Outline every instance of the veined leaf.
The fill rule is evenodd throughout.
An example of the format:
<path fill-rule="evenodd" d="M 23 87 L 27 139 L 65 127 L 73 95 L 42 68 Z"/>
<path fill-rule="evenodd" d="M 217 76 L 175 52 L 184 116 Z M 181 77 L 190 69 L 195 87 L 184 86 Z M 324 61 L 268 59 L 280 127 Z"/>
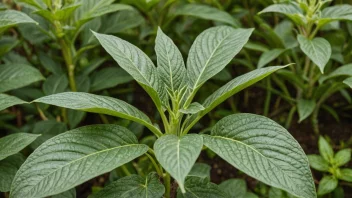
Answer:
<path fill-rule="evenodd" d="M 301 50 L 318 66 L 322 74 L 324 71 L 325 66 L 328 62 L 331 56 L 332 51 L 331 50 L 331 46 L 329 42 L 326 39 L 322 38 L 315 38 L 311 40 L 299 34 L 297 38 L 300 45 Z"/>
<path fill-rule="evenodd" d="M 9 135 L 8 135 L 2 138 L 0 138 L 0 160 L 4 159 L 9 156 L 13 155 L 19 152 L 31 143 L 38 137 L 40 136 L 40 135 L 25 133 L 17 133 Z"/>
<path fill-rule="evenodd" d="M 149 173 L 146 178 L 138 175 L 131 175 L 117 180 L 117 181 L 113 182 L 104 188 L 96 194 L 95 194 L 89 198 L 131 198 L 129 197 L 138 198 L 161 198 L 165 192 L 165 188 L 163 184 L 161 184 L 158 177 L 156 173 Z"/>
<path fill-rule="evenodd" d="M 17 173 L 12 184 L 10 198 L 25 197 L 45 197 L 63 192 L 90 179 L 102 174 L 110 171 L 144 154 L 148 149 L 148 146 L 139 144 L 137 139 L 132 132 L 125 128 L 115 125 L 93 125 L 72 130 L 57 136 L 47 141 L 37 148 L 27 159 Z"/>
<path fill-rule="evenodd" d="M 114 36 L 108 35 L 100 34 L 93 32 L 96 37 L 104 48 L 124 70 L 125 70 L 143 87 L 153 100 L 159 109 L 161 105 L 160 97 L 161 98 L 165 97 L 166 95 L 163 84 L 161 83 L 155 67 L 153 63 L 147 55 L 135 46 L 126 41 Z"/>
<path fill-rule="evenodd" d="M 1 111 L 7 108 L 15 105 L 27 103 L 27 102 L 20 99 L 14 96 L 12 96 L 5 94 L 1 94 L 0 92 L 0 111 Z"/>
<path fill-rule="evenodd" d="M 11 184 L 16 173 L 25 160 L 25 157 L 21 154 L 19 153 L 8 157 L 7 158 L 0 161 L 0 192 L 9 192 L 11 187 Z"/>
<path fill-rule="evenodd" d="M 187 70 L 188 76 L 190 83 L 190 87 L 195 91 L 204 83 L 209 79 L 221 71 L 245 45 L 254 29 L 236 29 L 226 26 L 220 26 L 207 29 L 198 36 L 191 47 L 187 61 Z"/>
<path fill-rule="evenodd" d="M 67 108 L 72 109 L 84 111 L 88 112 L 99 113 L 115 116 L 134 121 L 144 125 L 154 133 L 157 135 L 161 135 L 160 130 L 155 127 L 147 116 L 142 112 L 133 106 L 121 100 L 116 99 L 111 97 L 95 95 L 93 94 L 78 92 L 66 92 L 43 97 L 36 100 L 33 102 L 39 102 Z"/>
<path fill-rule="evenodd" d="M 206 178 L 210 179 L 210 176 L 211 166 L 207 165 L 209 164 L 201 163 L 195 163 L 192 168 L 187 177 L 191 177 L 193 176 L 195 177 Z"/>
<path fill-rule="evenodd" d="M 156 157 L 159 162 L 166 171 L 177 181 L 180 188 L 182 192 L 185 192 L 184 182 L 186 177 L 192 168 L 201 151 L 203 145 L 202 136 L 195 134 L 190 134 L 180 137 L 173 135 L 167 135 L 163 136 L 156 141 L 154 145 L 154 149 Z"/>
<path fill-rule="evenodd" d="M 192 177 L 188 177 L 186 180 L 185 184 L 185 188 L 186 192 L 184 193 L 181 192 L 180 188 L 178 189 L 177 194 L 177 198 L 224 198 L 229 197 L 215 184 L 210 182 L 208 178 Z"/>
<path fill-rule="evenodd" d="M 246 198 L 247 188 L 246 181 L 242 179 L 229 179 L 227 180 L 226 180 L 219 185 L 220 189 L 225 192 L 229 195 L 229 198 Z"/>
<path fill-rule="evenodd" d="M 44 78 L 38 70 L 33 67 L 24 64 L 20 64 L 16 63 L 18 64 L 6 64 L 0 65 L 0 93 L 19 88 L 40 80 L 43 80 Z"/>
<path fill-rule="evenodd" d="M 205 109 L 202 105 L 196 102 L 192 103 L 188 106 L 188 108 L 186 109 L 182 109 L 178 110 L 182 113 L 187 114 L 195 114 Z"/>
<path fill-rule="evenodd" d="M 331 192 L 336 188 L 338 184 L 338 180 L 332 176 L 324 176 L 320 182 L 318 188 L 318 195 L 320 195 L 320 196 Z"/>
<path fill-rule="evenodd" d="M 12 27 L 18 24 L 29 23 L 38 23 L 34 21 L 34 20 L 24 13 L 19 11 L 13 10 L 7 10 L 3 11 L 0 11 L 0 34 L 8 28 Z"/>
<path fill-rule="evenodd" d="M 221 22 L 226 23 L 235 27 L 239 27 L 240 25 L 238 21 L 228 13 L 224 11 L 217 9 L 217 8 L 206 5 L 196 4 L 186 4 L 184 5 L 179 7 L 174 14 L 176 16 L 180 15 L 191 16 L 200 18 L 208 20 L 218 21 Z"/>
<path fill-rule="evenodd" d="M 299 197 L 312 198 L 316 197 L 315 187 L 309 166 L 308 160 L 303 150 L 298 143 L 290 134 L 286 129 L 273 121 L 263 116 L 242 113 L 228 116 L 219 121 L 213 128 L 210 135 L 203 135 L 204 143 L 206 146 L 232 165 L 245 173 L 267 184 L 284 190 Z"/>
<path fill-rule="evenodd" d="M 266 13 L 270 13 L 270 12 L 283 14 L 290 18 L 291 20 L 300 25 L 304 25 L 306 23 L 306 19 L 304 18 L 302 10 L 297 6 L 292 4 L 274 4 L 265 8 L 265 9 L 258 13 L 259 14 Z"/>
<path fill-rule="evenodd" d="M 274 49 L 267 51 L 262 54 L 259 59 L 258 63 L 257 68 L 261 68 L 275 59 L 279 57 L 282 53 L 286 51 L 285 49 Z"/>
<path fill-rule="evenodd" d="M 324 25 L 333 21 L 340 20 L 352 20 L 352 7 L 351 5 L 343 4 L 345 5 L 340 5 L 330 6 L 322 10 L 321 17 L 318 22 L 319 27 L 320 26 Z"/>
<path fill-rule="evenodd" d="M 304 120 L 313 113 L 314 110 L 316 105 L 316 102 L 313 100 L 300 99 L 297 103 L 297 107 L 299 116 L 299 122 L 302 122 Z"/>
<path fill-rule="evenodd" d="M 157 56 L 157 63 L 158 65 L 157 70 L 161 79 L 167 87 L 173 92 L 180 90 L 187 84 L 187 75 L 185 66 L 181 52 L 179 51 L 177 47 L 173 42 L 168 36 L 164 34 L 160 28 L 158 28 L 158 33 L 157 33 L 155 49 Z"/>
<path fill-rule="evenodd" d="M 217 90 L 212 94 L 204 101 L 203 105 L 205 109 L 201 111 L 197 114 L 193 115 L 188 122 L 189 123 L 187 128 L 191 127 L 202 117 L 228 98 L 242 90 L 259 81 L 276 71 L 285 67 L 287 66 L 271 66 L 273 67 L 260 68 L 245 74 L 234 79 L 229 82 Z"/>

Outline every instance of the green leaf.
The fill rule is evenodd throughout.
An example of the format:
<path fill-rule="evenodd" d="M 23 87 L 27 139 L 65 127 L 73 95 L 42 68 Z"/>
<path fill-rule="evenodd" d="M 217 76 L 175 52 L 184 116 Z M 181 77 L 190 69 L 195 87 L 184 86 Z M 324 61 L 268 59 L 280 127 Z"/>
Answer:
<path fill-rule="evenodd" d="M 217 8 L 206 5 L 196 4 L 186 4 L 177 8 L 175 13 L 173 14 L 176 16 L 182 15 L 187 16 L 191 16 L 203 19 L 217 21 L 221 22 L 226 23 L 235 27 L 239 27 L 240 25 L 238 21 L 228 13 L 224 11 L 217 9 Z"/>
<path fill-rule="evenodd" d="M 60 75 L 64 73 L 61 66 L 58 62 L 54 60 L 44 52 L 39 52 L 39 53 L 38 57 L 40 62 L 43 67 L 53 73 L 53 74 Z"/>
<path fill-rule="evenodd" d="M 83 119 L 85 117 L 86 113 L 87 112 L 78 111 L 70 109 L 68 109 L 67 112 L 67 118 L 69 123 L 70 129 L 73 129 L 77 127 Z"/>
<path fill-rule="evenodd" d="M 228 98 L 242 90 L 259 81 L 276 71 L 285 67 L 287 66 L 271 66 L 273 67 L 260 68 L 235 78 L 217 90 L 212 94 L 204 101 L 203 105 L 205 109 L 197 114 L 192 116 L 189 122 L 188 127 L 190 127 L 194 124 L 202 117 Z"/>
<path fill-rule="evenodd" d="M 191 47 L 187 61 L 187 69 L 188 77 L 190 82 L 190 86 L 194 91 L 198 89 L 204 83 L 209 79 L 221 71 L 245 45 L 254 29 L 236 29 L 226 26 L 220 26 L 216 27 L 210 28 L 202 32 L 196 39 Z"/>
<path fill-rule="evenodd" d="M 324 176 L 320 182 L 319 181 L 318 191 L 319 192 L 317 192 L 319 196 L 332 192 L 337 186 L 338 184 L 338 180 L 335 178 L 331 176 Z"/>
<path fill-rule="evenodd" d="M 58 122 L 55 120 L 42 120 L 44 121 L 39 121 L 34 124 L 34 127 L 32 131 L 33 134 L 41 134 L 30 146 L 33 150 L 37 148 L 43 143 L 49 139 L 55 136 L 67 131 L 67 129 L 66 124 L 62 122 Z"/>
<path fill-rule="evenodd" d="M 72 189 L 62 192 L 62 193 L 51 196 L 51 198 L 76 198 L 76 192 L 75 188 L 72 188 Z"/>
<path fill-rule="evenodd" d="M 273 121 L 263 116 L 242 113 L 228 116 L 219 121 L 213 128 L 210 135 L 203 135 L 204 145 L 206 146 L 232 165 L 248 175 L 274 187 L 282 189 L 296 196 L 307 198 L 316 198 L 315 188 L 308 161 L 306 156 L 303 150 L 297 142 L 286 129 Z"/>
<path fill-rule="evenodd" d="M 42 9 L 35 12 L 34 13 L 41 16 L 49 21 L 54 24 L 54 23 L 56 20 L 60 21 L 65 20 L 71 17 L 71 16 L 77 8 L 81 6 L 81 4 L 76 4 L 74 5 L 66 6 L 54 12 L 48 10 Z"/>
<path fill-rule="evenodd" d="M 346 79 L 342 82 L 345 84 L 351 88 L 352 88 L 352 77 L 350 77 Z"/>
<path fill-rule="evenodd" d="M 316 102 L 313 100 L 299 99 L 297 103 L 297 107 L 299 116 L 299 123 L 306 119 L 308 117 L 312 114 L 316 106 Z"/>
<path fill-rule="evenodd" d="M 321 26 L 322 26 L 333 21 L 342 20 L 352 20 L 352 6 L 350 5 L 346 5 L 346 4 L 344 5 L 340 5 L 330 6 L 322 10 L 320 20 L 319 18 L 318 25 Z"/>
<path fill-rule="evenodd" d="M 326 140 L 324 137 L 320 136 L 318 141 L 318 145 L 320 154 L 327 162 L 332 163 L 334 158 L 334 154 L 333 150 L 331 146 Z"/>
<path fill-rule="evenodd" d="M 9 192 L 11 187 L 11 184 L 16 173 L 25 160 L 24 156 L 23 155 L 18 153 L 18 154 L 13 155 L 8 157 L 5 159 L 0 161 L 0 192 Z"/>
<path fill-rule="evenodd" d="M 100 113 L 119 117 L 137 122 L 144 125 L 154 133 L 157 135 L 161 135 L 160 130 L 155 127 L 147 116 L 142 112 L 133 106 L 121 100 L 116 99 L 111 97 L 95 95 L 93 94 L 78 92 L 64 92 L 66 93 L 61 93 L 43 97 L 36 100 L 34 102 L 44 103 L 76 110 L 86 111 L 87 112 Z"/>
<path fill-rule="evenodd" d="M 0 39 L 0 57 L 1 57 L 6 54 L 10 51 L 20 43 L 19 40 L 13 37 L 7 36 L 2 36 Z"/>
<path fill-rule="evenodd" d="M 3 11 L 0 11 L 0 34 L 9 28 L 19 24 L 30 23 L 38 23 L 34 21 L 34 20 L 24 13 L 19 11 L 13 10 L 7 10 Z"/>
<path fill-rule="evenodd" d="M 270 187 L 269 194 L 269 198 L 296 198 L 296 196 L 294 196 L 280 189 L 272 187 L 271 189 Z"/>
<path fill-rule="evenodd" d="M 319 155 L 307 155 L 309 162 L 310 166 L 314 169 L 317 170 L 327 172 L 329 171 L 329 163 L 323 158 Z"/>
<path fill-rule="evenodd" d="M 10 198 L 23 197 L 45 197 L 63 192 L 88 180 L 102 174 L 110 171 L 144 154 L 149 148 L 145 145 L 138 144 L 138 141 L 134 134 L 127 129 L 116 125 L 91 125 L 66 132 L 47 141 L 37 148 L 27 159 L 17 173 L 12 184 Z"/>
<path fill-rule="evenodd" d="M 352 169 L 344 168 L 346 169 L 341 169 L 341 173 L 340 171 L 341 175 L 339 177 L 339 179 L 349 182 L 352 182 Z"/>
<path fill-rule="evenodd" d="M 108 16 L 106 23 L 103 23 L 101 29 L 100 27 L 100 31 L 105 33 L 108 34 L 113 34 L 125 31 L 132 28 L 139 26 L 145 22 L 145 20 L 143 16 L 136 10 L 124 10 L 113 14 Z"/>
<path fill-rule="evenodd" d="M 206 178 L 210 179 L 210 174 L 211 168 L 208 164 L 200 163 L 195 163 L 192 168 L 188 175 L 186 176 L 188 177 L 193 176 L 202 178 Z"/>
<path fill-rule="evenodd" d="M 164 169 L 176 180 L 182 192 L 185 192 L 184 183 L 186 177 L 192 168 L 201 151 L 203 145 L 202 136 L 195 134 L 191 134 L 180 137 L 173 135 L 167 135 L 163 136 L 156 141 L 154 145 L 155 156 Z"/>
<path fill-rule="evenodd" d="M 229 196 L 229 198 L 246 198 L 247 188 L 246 181 L 242 179 L 228 179 L 220 184 L 219 187 L 219 188 Z"/>
<path fill-rule="evenodd" d="M 191 103 L 187 108 L 188 109 L 182 109 L 178 110 L 182 113 L 187 114 L 195 114 L 205 109 L 202 105 L 197 102 L 193 102 L 195 103 Z"/>
<path fill-rule="evenodd" d="M 98 91 L 114 87 L 118 85 L 126 83 L 132 81 L 133 79 L 126 71 L 120 68 L 114 67 L 109 67 L 101 70 L 93 74 L 92 77 L 91 91 Z"/>
<path fill-rule="evenodd" d="M 17 64 L 6 64 L 0 65 L 0 93 L 3 92 L 18 88 L 23 87 L 37 81 L 43 80 L 44 78 L 38 70 L 31 66 L 15 63 Z"/>
<path fill-rule="evenodd" d="M 108 35 L 100 34 L 93 32 L 96 37 L 104 48 L 114 59 L 119 65 L 121 67 L 125 70 L 143 87 L 153 100 L 159 109 L 161 106 L 160 98 L 163 98 L 163 96 L 166 96 L 164 92 L 164 87 L 160 81 L 159 77 L 157 73 L 156 68 L 153 63 L 147 55 L 135 46 L 126 41 L 114 36 Z"/>
<path fill-rule="evenodd" d="M 318 66 L 322 74 L 323 72 L 324 74 L 324 69 L 330 58 L 332 52 L 330 43 L 325 39 L 323 38 L 317 37 L 311 40 L 307 38 L 302 35 L 298 35 L 297 38 L 300 45 L 301 50 Z"/>
<path fill-rule="evenodd" d="M 259 59 L 258 63 L 257 68 L 261 68 L 277 58 L 283 53 L 287 50 L 283 49 L 273 49 L 268 51 L 267 51 L 262 54 Z"/>
<path fill-rule="evenodd" d="M 351 159 L 351 149 L 343 149 L 339 151 L 335 154 L 334 159 L 334 164 L 337 166 L 342 166 L 348 163 Z"/>
<path fill-rule="evenodd" d="M 157 56 L 157 63 L 158 65 L 157 70 L 159 74 L 161 79 L 168 89 L 170 89 L 174 93 L 184 87 L 187 83 L 187 75 L 185 66 L 181 52 L 179 51 L 177 47 L 169 37 L 163 33 L 159 26 L 157 34 L 155 49 Z"/>
<path fill-rule="evenodd" d="M 12 96 L 5 94 L 1 94 L 0 92 L 0 111 L 1 111 L 7 108 L 15 105 L 27 103 L 27 102 L 20 99 L 14 96 Z"/>
<path fill-rule="evenodd" d="M 348 65 L 344 65 L 339 67 L 332 72 L 328 74 L 323 76 L 319 79 L 319 83 L 321 84 L 326 80 L 331 79 L 336 77 L 345 76 L 352 76 L 352 64 L 346 64 Z"/>
<path fill-rule="evenodd" d="M 16 133 L 14 134 L 8 135 L 2 138 L 0 138 L 0 160 L 4 159 L 9 156 L 13 155 L 19 152 L 31 143 L 38 137 L 41 135 L 37 135 L 26 133 Z"/>
<path fill-rule="evenodd" d="M 297 24 L 299 25 L 303 25 L 306 24 L 306 20 L 301 9 L 297 6 L 293 4 L 274 4 L 265 8 L 265 9 L 258 13 L 258 14 L 269 13 L 273 12 L 274 13 L 278 13 L 286 15 L 289 18 Z"/>
<path fill-rule="evenodd" d="M 185 188 L 186 192 L 184 193 L 181 192 L 180 187 L 177 191 L 177 198 L 225 198 L 229 197 L 215 184 L 208 181 L 210 180 L 206 178 L 194 177 L 188 177 L 186 180 L 185 184 Z"/>
<path fill-rule="evenodd" d="M 161 198 L 165 192 L 165 186 L 160 182 L 158 177 L 156 173 L 149 173 L 146 178 L 138 175 L 131 175 L 117 180 L 117 181 L 113 182 L 104 188 L 96 194 L 95 194 L 89 198 L 131 198 L 129 197 L 138 198 Z"/>
<path fill-rule="evenodd" d="M 59 93 L 64 92 L 68 86 L 69 83 L 65 73 L 60 75 L 52 75 L 47 78 L 43 84 L 43 91 L 45 95 L 49 95 Z"/>

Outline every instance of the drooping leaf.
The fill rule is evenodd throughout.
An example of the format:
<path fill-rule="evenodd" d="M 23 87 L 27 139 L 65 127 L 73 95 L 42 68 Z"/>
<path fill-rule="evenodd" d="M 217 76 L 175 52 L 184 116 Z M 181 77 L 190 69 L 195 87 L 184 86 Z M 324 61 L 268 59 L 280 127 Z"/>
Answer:
<path fill-rule="evenodd" d="M 229 197 L 230 198 L 246 198 L 247 188 L 246 181 L 242 179 L 230 179 L 223 181 L 219 186 L 219 187 L 222 191 L 226 192 Z"/>
<path fill-rule="evenodd" d="M 338 180 L 332 176 L 324 176 L 320 182 L 319 181 L 318 191 L 318 195 L 320 195 L 320 196 L 331 192 L 336 188 L 338 184 Z"/>
<path fill-rule="evenodd" d="M 158 28 L 158 33 L 157 33 L 155 49 L 157 56 L 157 63 L 158 65 L 157 70 L 159 74 L 161 79 L 168 89 L 169 89 L 173 92 L 180 90 L 187 84 L 187 75 L 185 66 L 181 52 L 179 51 L 177 47 L 173 42 L 168 36 L 164 34 L 160 28 Z"/>
<path fill-rule="evenodd" d="M 202 105 L 196 102 L 192 103 L 186 108 L 188 109 L 182 109 L 178 110 L 182 113 L 187 114 L 195 114 L 205 109 Z"/>
<path fill-rule="evenodd" d="M 334 159 L 334 161 L 336 166 L 342 166 L 348 163 L 351 159 L 351 149 L 343 149 L 339 151 L 335 154 Z"/>
<path fill-rule="evenodd" d="M 0 192 L 9 192 L 11 187 L 11 184 L 16 173 L 25 160 L 24 156 L 21 154 L 19 153 L 8 157 L 7 158 L 0 161 Z"/>
<path fill-rule="evenodd" d="M 188 177 L 193 176 L 197 177 L 206 178 L 210 179 L 210 176 L 211 166 L 207 165 L 209 164 L 201 163 L 195 163 L 192 168 L 188 175 Z"/>
<path fill-rule="evenodd" d="M 5 94 L 1 94 L 0 92 L 0 111 L 1 111 L 7 108 L 15 105 L 27 103 L 27 102 L 20 99 L 14 96 L 12 96 Z"/>
<path fill-rule="evenodd" d="M 19 11 L 13 10 L 7 10 L 3 11 L 0 11 L 0 34 L 8 28 L 12 27 L 18 24 L 29 23 L 36 23 L 35 21 L 24 13 Z"/>
<path fill-rule="evenodd" d="M 299 122 L 302 122 L 304 120 L 313 113 L 314 110 L 316 105 L 316 102 L 313 100 L 300 99 L 297 103 L 297 108 L 299 116 Z"/>
<path fill-rule="evenodd" d="M 204 143 L 206 146 L 232 165 L 245 173 L 267 184 L 284 190 L 296 196 L 307 198 L 316 198 L 315 188 L 308 161 L 306 156 L 303 150 L 297 142 L 286 129 L 266 117 L 252 114 L 235 114 L 226 117 L 219 121 L 213 128 L 210 135 L 203 135 Z"/>
<path fill-rule="evenodd" d="M 134 134 L 127 129 L 117 125 L 92 125 L 72 130 L 57 136 L 47 141 L 35 150 L 27 159 L 17 173 L 12 184 L 10 198 L 25 197 L 45 197 L 63 192 L 90 179 L 102 174 L 110 171 L 144 154 L 149 148 L 145 145 L 138 144 L 138 141 Z"/>
<path fill-rule="evenodd" d="M 97 193 L 89 198 L 128 198 L 132 197 L 137 198 L 161 198 L 165 192 L 165 188 L 163 184 L 161 184 L 157 175 L 157 174 L 152 172 L 148 174 L 146 178 L 138 175 L 131 175 L 120 179 L 110 184 Z"/>
<path fill-rule="evenodd" d="M 258 63 L 257 68 L 261 68 L 277 58 L 284 52 L 285 52 L 285 49 L 273 49 L 268 51 L 267 51 L 262 54 L 259 59 Z"/>
<path fill-rule="evenodd" d="M 19 152 L 31 143 L 38 137 L 40 136 L 40 135 L 25 133 L 17 133 L 9 135 L 8 135 L 2 138 L 0 138 L 0 160 L 4 159 L 9 156 L 13 155 Z"/>
<path fill-rule="evenodd" d="M 330 163 L 333 162 L 334 154 L 334 152 L 331 146 L 324 137 L 320 136 L 318 141 L 318 145 L 320 154 L 326 161 Z"/>
<path fill-rule="evenodd" d="M 270 13 L 270 12 L 283 14 L 290 18 L 291 20 L 300 25 L 304 25 L 306 22 L 306 20 L 301 9 L 297 6 L 293 4 L 274 4 L 267 7 L 258 14 L 266 13 Z"/>
<path fill-rule="evenodd" d="M 318 24 L 320 26 L 324 25 L 333 21 L 340 20 L 352 20 L 352 6 L 350 5 L 345 4 L 341 5 L 338 5 L 326 7 L 326 8 L 322 10 L 321 14 L 321 18 L 319 19 Z"/>
<path fill-rule="evenodd" d="M 118 85 L 126 83 L 132 81 L 133 79 L 126 71 L 120 68 L 114 67 L 109 67 L 101 70 L 93 74 L 92 78 L 91 91 L 99 91 L 105 89 L 114 87 Z"/>
<path fill-rule="evenodd" d="M 187 16 L 191 16 L 203 19 L 217 21 L 225 23 L 233 26 L 234 27 L 239 27 L 240 25 L 238 21 L 228 13 L 224 11 L 218 9 L 214 7 L 211 7 L 207 5 L 195 4 L 186 4 L 184 5 L 179 7 L 174 14 L 175 16 L 182 15 Z"/>
<path fill-rule="evenodd" d="M 96 113 L 100 113 L 119 117 L 137 122 L 144 125 L 153 132 L 158 135 L 161 134 L 160 130 L 155 127 L 151 122 L 149 118 L 142 112 L 136 108 L 129 104 L 121 100 L 116 99 L 111 97 L 95 95 L 93 94 L 78 92 L 64 92 L 66 93 L 61 93 L 43 97 L 36 100 L 33 102 L 39 102 L 53 105 L 67 108 L 77 110 Z"/>
<path fill-rule="evenodd" d="M 215 184 L 210 182 L 208 178 L 192 177 L 188 177 L 186 180 L 185 184 L 185 188 L 186 192 L 184 193 L 181 192 L 180 188 L 178 189 L 177 194 L 177 198 L 224 198 L 229 197 Z"/>
<path fill-rule="evenodd" d="M 319 155 L 314 155 L 315 154 L 311 155 L 307 155 L 309 162 L 310 165 L 313 169 L 321 171 L 328 171 L 329 169 L 329 163 L 323 158 Z"/>
<path fill-rule="evenodd" d="M 220 26 L 207 29 L 198 36 L 194 42 L 189 52 L 187 63 L 187 69 L 188 77 L 190 82 L 190 86 L 193 90 L 197 90 L 200 86 L 223 69 L 243 47 L 248 40 L 253 30 L 254 29 L 236 29 L 226 26 Z"/>
<path fill-rule="evenodd" d="M 325 39 L 323 38 L 317 37 L 311 40 L 301 35 L 298 35 L 297 38 L 300 45 L 301 50 L 318 66 L 322 74 L 323 72 L 324 74 L 324 69 L 330 58 L 332 52 L 330 43 Z"/>
<path fill-rule="evenodd" d="M 43 84 L 43 91 L 45 95 L 49 95 L 64 92 L 67 88 L 69 83 L 66 74 L 62 74 L 60 75 L 52 75 L 47 78 Z"/>
<path fill-rule="evenodd" d="M 114 59 L 119 65 L 121 67 L 125 70 L 143 87 L 153 100 L 157 107 L 161 107 L 161 103 L 160 98 L 166 97 L 166 93 L 164 92 L 164 88 L 157 73 L 156 68 L 153 63 L 147 55 L 135 46 L 126 41 L 114 36 L 95 33 L 94 34 L 104 48 Z"/>
<path fill-rule="evenodd" d="M 192 168 L 201 151 L 203 145 L 202 136 L 195 134 L 190 134 L 180 137 L 173 135 L 167 135 L 163 136 L 156 141 L 154 145 L 154 149 L 156 157 L 159 162 L 166 171 L 177 181 L 179 186 L 183 192 L 185 192 L 184 183 L 186 177 Z"/>
<path fill-rule="evenodd" d="M 38 70 L 33 67 L 27 65 L 21 64 L 2 64 L 4 65 L 0 65 L 0 93 L 19 88 L 30 84 L 37 81 L 43 80 L 44 78 Z"/>

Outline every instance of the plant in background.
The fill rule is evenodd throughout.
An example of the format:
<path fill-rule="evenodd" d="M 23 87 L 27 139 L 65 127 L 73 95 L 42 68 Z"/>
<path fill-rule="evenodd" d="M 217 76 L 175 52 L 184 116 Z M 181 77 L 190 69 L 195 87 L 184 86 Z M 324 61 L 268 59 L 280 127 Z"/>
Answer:
<path fill-rule="evenodd" d="M 86 93 L 72 92 L 61 93 L 43 97 L 33 101 L 78 110 L 106 114 L 134 121 L 146 126 L 157 138 L 153 148 L 139 143 L 133 132 L 123 127 L 115 125 L 95 125 L 82 127 L 66 132 L 51 139 L 42 144 L 30 155 L 17 173 L 12 183 L 10 197 L 39 197 L 52 195 L 66 191 L 81 183 L 101 174 L 108 172 L 145 154 L 154 166 L 154 172 L 145 173 L 145 179 L 140 175 L 133 175 L 122 178 L 112 183 L 92 197 L 119 197 L 123 195 L 145 197 L 170 197 L 171 189 L 171 177 L 175 179 L 179 187 L 177 193 L 179 197 L 205 196 L 224 197 L 230 196 L 207 179 L 189 174 L 203 147 L 206 146 L 239 170 L 267 184 L 282 189 L 300 197 L 316 197 L 315 189 L 307 158 L 297 142 L 284 128 L 268 118 L 252 114 L 236 114 L 225 117 L 214 126 L 210 134 L 189 134 L 190 129 L 203 116 L 229 97 L 283 67 L 277 66 L 259 69 L 233 79 L 208 97 L 202 104 L 192 101 L 198 89 L 210 78 L 222 70 L 241 49 L 252 33 L 253 29 L 235 29 L 225 26 L 218 26 L 205 31 L 198 36 L 190 49 L 186 68 L 181 54 L 174 43 L 159 29 L 155 48 L 158 58 L 158 67 L 140 50 L 128 42 L 113 36 L 95 33 L 96 37 L 109 54 L 139 83 L 152 99 L 161 117 L 164 130 L 151 122 L 147 115 L 125 102 L 115 98 Z M 160 181 L 161 177 L 164 185 Z"/>
<path fill-rule="evenodd" d="M 323 8 L 330 1 L 320 0 L 296 0 L 288 3 L 271 5 L 260 12 L 260 14 L 273 12 L 286 15 L 294 24 L 297 35 L 296 40 L 290 31 L 292 27 L 288 21 L 284 22 L 276 27 L 275 32 L 281 33 L 276 36 L 276 42 L 280 44 L 281 48 L 274 49 L 263 53 L 258 66 L 261 67 L 288 51 L 291 52 L 293 58 L 297 64 L 296 66 L 290 66 L 291 71 L 285 70 L 278 72 L 280 79 L 274 79 L 276 83 L 281 90 L 278 94 L 288 101 L 292 106 L 289 115 L 288 121 L 290 122 L 293 114 L 298 110 L 299 119 L 299 123 L 310 116 L 313 124 L 314 131 L 319 134 L 318 122 L 317 118 L 319 109 L 323 106 L 325 110 L 332 114 L 335 117 L 339 117 L 332 107 L 322 105 L 326 100 L 336 92 L 341 92 L 348 99 L 346 87 L 342 82 L 345 78 L 345 83 L 351 81 L 347 77 L 351 76 L 352 64 L 342 66 L 333 71 L 335 69 L 328 64 L 331 58 L 336 59 L 341 56 L 341 50 L 344 46 L 332 46 L 325 38 L 316 36 L 320 30 L 338 21 L 345 20 L 352 20 L 352 5 L 337 5 Z M 290 83 L 296 88 L 296 98 L 293 98 L 284 82 L 285 80 Z M 298 59 L 297 42 L 300 47 L 301 52 L 306 55 L 306 59 Z M 286 55 L 287 60 L 291 60 L 290 56 Z M 271 85 L 267 90 L 271 93 Z"/>
<path fill-rule="evenodd" d="M 342 188 L 338 188 L 339 180 L 349 182 L 352 182 L 352 169 L 342 167 L 346 165 L 351 161 L 351 149 L 349 148 L 344 149 L 340 150 L 335 154 L 331 146 L 326 139 L 321 136 L 320 135 L 318 144 L 319 148 L 320 155 L 308 155 L 309 162 L 311 167 L 316 170 L 325 173 L 319 183 L 318 190 L 318 195 L 324 195 L 333 192 L 334 190 L 339 191 L 340 197 L 344 197 Z M 351 187 L 351 183 L 347 184 Z"/>

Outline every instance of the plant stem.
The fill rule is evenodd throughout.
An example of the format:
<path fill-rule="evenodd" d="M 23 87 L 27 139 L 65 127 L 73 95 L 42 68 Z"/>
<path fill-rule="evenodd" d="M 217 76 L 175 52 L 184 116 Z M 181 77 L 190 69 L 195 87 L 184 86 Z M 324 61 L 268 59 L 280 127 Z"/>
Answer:
<path fill-rule="evenodd" d="M 270 106 L 271 96 L 271 90 L 270 92 L 271 86 L 271 79 L 270 78 L 266 79 L 267 81 L 267 90 L 265 102 L 264 107 L 264 116 L 266 116 L 267 118 L 269 110 Z"/>
<path fill-rule="evenodd" d="M 64 57 L 66 65 L 68 72 L 69 81 L 70 87 L 72 91 L 77 91 L 75 80 L 75 66 L 73 62 L 72 53 L 70 48 L 62 37 L 61 39 L 60 37 L 59 42 L 62 49 L 62 53 Z"/>
<path fill-rule="evenodd" d="M 122 171 L 126 174 L 126 176 L 132 175 L 131 174 L 125 165 L 122 165 L 121 167 Z"/>
<path fill-rule="evenodd" d="M 165 198 L 170 198 L 171 188 L 171 178 L 169 173 L 165 172 L 164 179 L 164 184 L 166 189 L 165 192 Z"/>
<path fill-rule="evenodd" d="M 152 156 L 147 153 L 144 154 L 149 158 L 149 159 L 152 163 L 156 171 L 161 178 L 163 175 L 163 174 L 162 170 L 161 170 L 156 162 Z"/>

